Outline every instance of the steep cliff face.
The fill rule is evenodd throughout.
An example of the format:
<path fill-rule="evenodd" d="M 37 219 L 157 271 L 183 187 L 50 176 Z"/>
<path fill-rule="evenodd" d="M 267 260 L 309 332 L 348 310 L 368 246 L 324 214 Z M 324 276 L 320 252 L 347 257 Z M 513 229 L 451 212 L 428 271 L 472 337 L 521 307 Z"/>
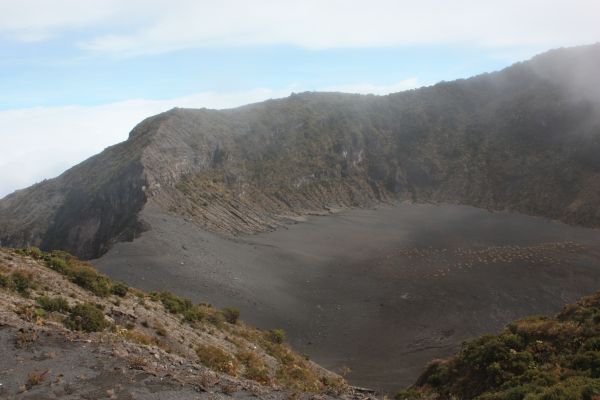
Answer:
<path fill-rule="evenodd" d="M 211 230 L 248 233 L 270 228 L 282 217 L 330 206 L 357 206 L 393 199 L 462 203 L 492 209 L 507 209 L 559 219 L 575 224 L 598 226 L 600 217 L 597 201 L 600 197 L 600 146 L 599 79 L 593 70 L 600 65 L 600 46 L 551 52 L 497 73 L 383 97 L 309 93 L 224 112 L 176 110 L 166 124 L 157 154 L 177 161 L 168 178 L 167 188 L 155 199 L 166 208 L 188 217 Z M 164 175 L 168 162 L 165 158 L 152 160 Z"/>
<path fill-rule="evenodd" d="M 0 242 L 4 245 L 20 246 L 33 245 L 48 248 L 61 248 L 88 258 L 102 254 L 114 240 L 132 238 L 141 228 L 136 215 L 146 201 L 145 193 L 146 177 L 141 161 L 141 154 L 149 139 L 141 136 L 108 148 L 101 153 L 70 169 L 57 178 L 44 181 L 26 189 L 15 192 L 0 201 Z M 152 129 L 156 118 L 151 118 L 138 126 L 135 131 Z"/>
<path fill-rule="evenodd" d="M 224 111 L 175 109 L 142 122 L 131 134 L 129 140 L 110 148 L 52 180 L 15 193 L 0 201 L 0 239 L 4 245 L 36 244 L 46 248 L 63 248 L 87 258 L 101 255 L 113 241 L 132 238 L 142 227 L 136 215 L 148 200 L 195 222 L 199 227 L 223 234 L 251 233 L 272 228 L 283 218 L 332 207 L 354 207 L 390 200 L 439 201 L 466 204 L 493 209 L 508 209 L 588 226 L 600 226 L 600 93 L 600 78 L 596 72 L 600 66 L 600 45 L 552 51 L 495 73 L 381 97 L 324 93 L 307 93 Z"/>

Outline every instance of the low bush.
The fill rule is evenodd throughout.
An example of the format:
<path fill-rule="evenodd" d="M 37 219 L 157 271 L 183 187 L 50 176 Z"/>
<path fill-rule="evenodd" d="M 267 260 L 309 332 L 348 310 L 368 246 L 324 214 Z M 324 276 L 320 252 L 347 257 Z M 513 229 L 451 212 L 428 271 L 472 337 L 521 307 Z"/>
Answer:
<path fill-rule="evenodd" d="M 130 341 L 145 345 L 151 345 L 156 344 L 156 339 L 150 336 L 138 331 L 134 330 L 124 330 L 120 335 Z"/>
<path fill-rule="evenodd" d="M 67 262 L 63 259 L 58 257 L 51 257 L 49 261 L 48 262 L 48 266 L 58 272 L 62 274 L 65 274 L 68 270 Z"/>
<path fill-rule="evenodd" d="M 108 323 L 106 320 L 102 311 L 94 305 L 90 303 L 83 303 L 77 305 L 72 309 L 68 318 L 65 322 L 65 324 L 69 329 L 88 332 L 92 332 L 101 331 L 107 327 Z"/>
<path fill-rule="evenodd" d="M 69 305 L 66 299 L 59 297 L 51 298 L 47 296 L 42 296 L 37 298 L 37 302 L 40 307 L 46 311 L 51 312 L 65 312 L 69 311 Z"/>
<path fill-rule="evenodd" d="M 269 341 L 273 343 L 280 344 L 285 340 L 286 334 L 285 336 L 285 331 L 282 329 L 274 329 L 266 332 L 266 337 Z"/>
<path fill-rule="evenodd" d="M 24 249 L 24 253 L 34 258 L 39 259 L 43 258 L 45 255 L 45 253 L 38 248 L 36 247 L 28 247 Z"/>
<path fill-rule="evenodd" d="M 280 366 L 276 373 L 276 378 L 278 383 L 286 387 L 303 391 L 312 392 L 319 392 L 322 388 L 323 384 L 314 370 L 305 363 L 297 362 L 286 364 Z"/>
<path fill-rule="evenodd" d="M 113 284 L 111 288 L 111 293 L 120 297 L 125 297 L 129 291 L 129 287 L 126 285 L 120 282 Z"/>
<path fill-rule="evenodd" d="M 266 364 L 258 355 L 253 352 L 249 351 L 244 351 L 237 354 L 238 360 L 244 365 L 245 369 L 243 376 L 248 379 L 249 379 L 265 384 L 271 384 L 271 378 Z"/>
<path fill-rule="evenodd" d="M 237 323 L 240 315 L 240 313 L 239 309 L 235 308 L 227 307 L 222 310 L 222 313 L 225 319 L 228 323 L 235 324 Z"/>
<path fill-rule="evenodd" d="M 58 251 L 53 251 L 47 263 L 48 267 L 66 276 L 72 282 L 85 289 L 90 291 L 96 295 L 103 297 L 110 294 L 112 284 L 109 278 L 101 274 L 89 265 L 64 252 Z"/>
<path fill-rule="evenodd" d="M 5 275 L 0 273 L 0 287 L 9 288 L 13 287 L 12 286 L 12 281 L 9 277 Z"/>
<path fill-rule="evenodd" d="M 31 272 L 22 271 L 18 270 L 19 271 L 14 271 L 11 275 L 12 285 L 18 292 L 24 295 L 28 294 L 30 289 L 34 289 L 36 287 L 33 276 Z"/>
<path fill-rule="evenodd" d="M 28 375 L 27 380 L 25 384 L 26 389 L 30 389 L 35 386 L 39 385 L 44 382 L 44 381 L 49 370 L 47 370 L 43 372 L 30 372 Z"/>
<path fill-rule="evenodd" d="M 235 357 L 223 350 L 217 347 L 208 345 L 201 345 L 197 347 L 196 352 L 202 364 L 216 371 L 225 373 L 234 376 L 237 374 L 238 366 L 238 362 Z"/>
<path fill-rule="evenodd" d="M 70 274 L 72 281 L 83 288 L 88 290 L 98 296 L 104 297 L 110 293 L 110 280 L 106 277 L 98 273 L 97 271 L 90 267 L 85 265 L 79 265 L 72 267 Z"/>
<path fill-rule="evenodd" d="M 38 336 L 37 332 L 31 329 L 20 329 L 18 333 L 15 338 L 15 347 L 19 349 L 26 349 L 30 347 L 34 343 L 38 340 Z"/>
<path fill-rule="evenodd" d="M 183 313 L 184 320 L 187 322 L 195 322 L 205 320 L 209 314 L 204 306 L 195 305 L 190 308 L 185 310 Z"/>
<path fill-rule="evenodd" d="M 209 322 L 217 327 L 221 327 L 225 321 L 225 317 L 222 313 L 217 311 L 214 311 L 208 315 L 207 319 Z"/>
<path fill-rule="evenodd" d="M 157 297 L 161 301 L 163 305 L 170 313 L 177 314 L 177 313 L 182 314 L 186 311 L 192 308 L 192 303 L 189 299 L 181 297 L 169 292 L 164 291 L 159 293 Z"/>

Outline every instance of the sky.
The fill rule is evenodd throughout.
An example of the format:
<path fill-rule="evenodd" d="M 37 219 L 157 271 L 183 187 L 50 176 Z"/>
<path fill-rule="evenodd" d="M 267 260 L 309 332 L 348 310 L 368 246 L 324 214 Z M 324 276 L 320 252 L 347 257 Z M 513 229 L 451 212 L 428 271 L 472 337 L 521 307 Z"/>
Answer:
<path fill-rule="evenodd" d="M 0 0 L 0 198 L 18 189 L 55 176 L 106 147 L 126 139 L 130 130 L 144 118 L 174 107 L 228 108 L 305 91 L 339 91 L 357 93 L 386 94 L 493 71 L 553 48 L 600 42 L 600 0 L 419 0 L 295 0 Z"/>

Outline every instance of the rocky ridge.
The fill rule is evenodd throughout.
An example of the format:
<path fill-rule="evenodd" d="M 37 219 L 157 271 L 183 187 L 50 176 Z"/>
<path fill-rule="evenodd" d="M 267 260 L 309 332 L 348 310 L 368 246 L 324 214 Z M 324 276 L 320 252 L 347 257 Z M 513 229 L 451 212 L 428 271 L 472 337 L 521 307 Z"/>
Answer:
<path fill-rule="evenodd" d="M 36 245 L 45 249 L 62 248 L 87 259 L 101 256 L 115 241 L 132 239 L 146 228 L 137 214 L 149 202 L 195 223 L 198 227 L 227 236 L 271 230 L 285 220 L 313 212 L 402 200 L 464 204 L 496 210 L 511 210 L 587 226 L 600 226 L 600 171 L 600 99 L 599 88 L 600 45 L 554 50 L 497 72 L 386 96 L 367 96 L 332 93 L 304 93 L 229 110 L 177 109 L 146 119 L 132 131 L 128 140 L 109 148 L 58 177 L 14 193 L 0 201 L 0 240 L 3 245 L 17 246 Z"/>

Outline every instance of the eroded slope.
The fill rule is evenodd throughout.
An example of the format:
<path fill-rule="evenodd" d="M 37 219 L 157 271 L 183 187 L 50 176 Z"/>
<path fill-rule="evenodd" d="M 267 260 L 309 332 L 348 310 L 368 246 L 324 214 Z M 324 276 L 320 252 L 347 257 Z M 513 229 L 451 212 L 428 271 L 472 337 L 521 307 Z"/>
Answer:
<path fill-rule="evenodd" d="M 29 398 L 42 395 L 46 398 L 166 398 L 189 398 L 190 394 L 217 393 L 238 397 L 265 396 L 269 398 L 286 398 L 293 394 L 304 397 L 317 393 L 338 397 L 360 397 L 338 376 L 296 354 L 282 343 L 283 337 L 280 331 L 261 332 L 238 321 L 236 311 L 232 309 L 217 310 L 206 304 L 194 305 L 187 300 L 165 292 L 150 295 L 111 281 L 87 265 L 64 253 L 44 254 L 33 248 L 23 251 L 0 249 L 0 347 L 3 355 L 0 359 L 0 394 L 13 398 Z"/>

